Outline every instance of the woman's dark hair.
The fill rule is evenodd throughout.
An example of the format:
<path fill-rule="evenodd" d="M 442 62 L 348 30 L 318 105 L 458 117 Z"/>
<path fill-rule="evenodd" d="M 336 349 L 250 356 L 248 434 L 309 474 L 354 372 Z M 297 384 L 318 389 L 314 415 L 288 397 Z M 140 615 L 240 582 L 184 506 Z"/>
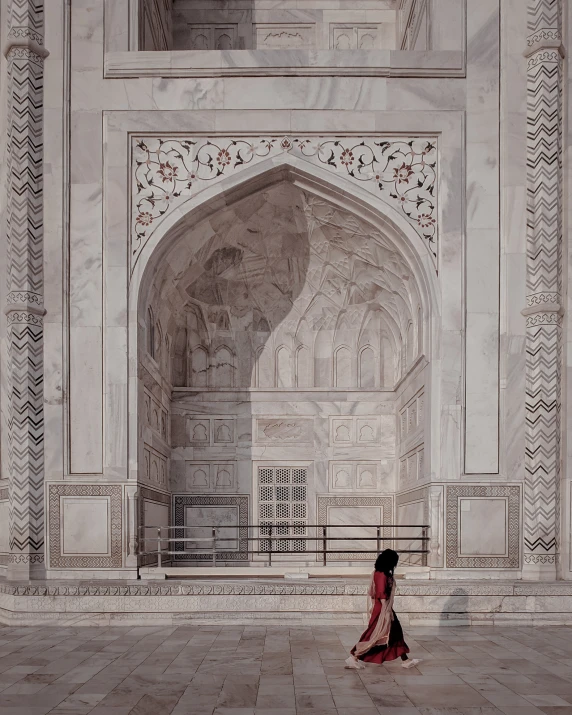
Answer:
<path fill-rule="evenodd" d="M 391 549 L 386 549 L 378 555 L 375 565 L 375 570 L 384 574 L 392 577 L 394 570 L 397 565 L 399 560 L 399 556 L 397 552 Z"/>

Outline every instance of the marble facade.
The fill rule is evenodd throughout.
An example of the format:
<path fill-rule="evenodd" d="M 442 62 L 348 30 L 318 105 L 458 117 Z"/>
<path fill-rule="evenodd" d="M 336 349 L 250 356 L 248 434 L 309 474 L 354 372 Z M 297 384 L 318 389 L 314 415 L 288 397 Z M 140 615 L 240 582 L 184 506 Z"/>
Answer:
<path fill-rule="evenodd" d="M 328 522 L 341 538 L 348 523 L 363 537 L 373 520 L 389 540 L 393 524 L 408 524 L 401 534 L 414 549 L 424 524 L 430 527 L 429 579 L 568 580 L 572 577 L 568 369 L 567 195 L 567 63 L 562 32 L 572 11 L 567 0 L 305 0 L 143 0 L 1 0 L 4 49 L 1 119 L 4 242 L 0 242 L 1 295 L 8 315 L 1 325 L 0 569 L 8 579 L 132 579 L 155 559 L 138 555 L 142 537 L 157 540 L 157 526 L 196 526 L 199 539 L 214 525 L 226 529 L 220 565 L 257 561 L 246 553 L 245 528 L 282 521 L 282 560 L 316 562 L 296 538 Z M 199 565 L 210 558 L 176 553 L 172 565 Z"/>

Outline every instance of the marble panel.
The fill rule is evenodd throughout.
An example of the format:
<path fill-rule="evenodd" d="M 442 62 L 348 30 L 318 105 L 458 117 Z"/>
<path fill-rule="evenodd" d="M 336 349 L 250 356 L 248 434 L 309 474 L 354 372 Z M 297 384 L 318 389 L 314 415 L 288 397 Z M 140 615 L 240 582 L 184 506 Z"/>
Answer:
<path fill-rule="evenodd" d="M 213 419 L 213 445 L 220 445 L 229 446 L 236 443 L 235 424 L 233 419 Z"/>
<path fill-rule="evenodd" d="M 186 472 L 187 478 L 186 483 L 187 489 L 185 490 L 191 492 L 196 491 L 210 491 L 211 487 L 210 468 L 210 464 L 206 463 L 202 463 L 186 462 Z"/>
<path fill-rule="evenodd" d="M 326 496 L 318 495 L 317 500 L 318 525 L 333 525 L 327 532 L 331 536 L 342 540 L 329 542 L 329 549 L 344 549 L 359 550 L 362 546 L 366 551 L 349 555 L 332 553 L 327 560 L 362 560 L 371 558 L 371 552 L 377 548 L 377 527 L 380 527 L 380 537 L 386 540 L 391 539 L 391 529 L 389 525 L 392 519 L 392 498 L 385 496 Z M 352 547 L 352 541 L 341 538 L 346 536 L 359 538 Z M 367 541 L 366 538 L 374 537 L 374 541 Z"/>
<path fill-rule="evenodd" d="M 75 473 L 101 473 L 103 469 L 103 366 L 101 358 L 102 352 L 102 330 L 98 327 L 72 327 L 70 331 L 70 437 L 70 472 Z M 84 409 L 89 404 L 89 410 Z"/>
<path fill-rule="evenodd" d="M 316 30 L 313 24 L 300 25 L 292 24 L 268 24 L 256 23 L 253 27 L 253 32 L 256 49 L 309 48 L 315 47 L 316 42 Z"/>
<path fill-rule="evenodd" d="M 55 568 L 95 569 L 102 568 L 120 568 L 123 563 L 122 549 L 123 537 L 122 531 L 123 527 L 122 486 L 113 485 L 80 484 L 49 484 L 48 489 L 49 519 L 48 526 L 50 567 Z M 78 550 L 66 554 L 65 545 L 72 550 L 74 540 L 78 541 L 86 551 Z M 100 548 L 106 545 L 106 551 L 93 553 L 94 544 Z M 66 534 L 66 516 L 70 517 L 68 524 L 72 534 Z M 99 519 L 93 519 L 92 503 Z M 65 509 L 65 499 L 71 500 Z M 90 524 L 90 529 L 86 530 L 85 526 L 86 522 Z"/>
<path fill-rule="evenodd" d="M 508 498 L 497 499 L 493 498 L 482 499 L 476 498 L 460 498 L 459 503 L 459 554 L 463 556 L 501 556 L 506 557 L 508 553 Z"/>
<path fill-rule="evenodd" d="M 383 518 L 382 508 L 376 507 L 351 507 L 346 506 L 342 507 L 331 507 L 328 512 L 329 525 L 328 536 L 339 540 L 329 542 L 328 548 L 334 550 L 345 550 L 358 552 L 362 549 L 370 554 L 377 550 L 377 526 L 382 524 Z M 337 558 L 345 556 L 346 560 L 351 560 L 355 556 L 351 554 L 335 554 Z M 363 558 L 363 552 L 358 555 Z M 351 537 L 351 540 L 347 539 L 343 537 Z"/>
<path fill-rule="evenodd" d="M 197 446 L 201 446 L 210 445 L 210 420 L 207 418 L 187 418 L 187 425 L 188 443 Z"/>
<path fill-rule="evenodd" d="M 375 417 L 365 417 L 363 418 L 356 418 L 356 423 L 355 427 L 356 431 L 356 441 L 358 445 L 372 445 L 379 444 L 381 428 L 380 425 L 379 418 Z"/>
<path fill-rule="evenodd" d="M 181 553 L 174 556 L 174 561 L 180 562 L 189 561 L 203 561 L 212 559 L 212 545 L 210 541 L 212 534 L 212 527 L 220 528 L 217 541 L 217 559 L 223 561 L 248 561 L 248 549 L 249 497 L 230 495 L 175 495 L 173 499 L 174 525 L 180 526 L 198 527 L 191 529 L 175 529 L 175 537 L 194 538 L 198 539 L 207 538 L 206 542 L 194 542 L 193 547 L 197 550 L 203 547 L 208 553 Z M 185 547 L 183 542 L 174 542 L 174 551 L 183 552 Z"/>
<path fill-rule="evenodd" d="M 446 567 L 451 568 L 464 568 L 515 569 L 520 567 L 521 491 L 520 485 L 487 486 L 483 485 L 469 485 L 455 486 L 449 485 L 445 487 L 446 499 Z M 487 522 L 487 529 L 483 530 L 483 522 Z M 484 554 L 483 550 L 493 552 Z M 463 520 L 467 516 L 464 528 Z M 467 550 L 467 554 L 463 553 L 462 549 Z"/>
<path fill-rule="evenodd" d="M 9 543 L 9 504 L 8 500 L 1 500 L 0 505 L 0 554 L 6 554 L 10 552 Z"/>
<path fill-rule="evenodd" d="M 418 501 L 409 501 L 403 504 L 396 503 L 396 512 L 397 524 L 409 525 L 413 525 L 417 524 L 421 525 L 426 523 L 426 501 L 424 498 Z M 423 549 L 423 542 L 414 537 L 422 537 L 422 529 L 418 527 L 414 528 L 398 527 L 396 535 L 404 541 L 396 541 L 396 549 L 413 550 Z M 402 559 L 404 563 L 415 564 L 422 564 L 422 554 L 403 554 Z"/>
<path fill-rule="evenodd" d="M 62 535 L 62 555 L 83 554 L 109 555 L 109 533 L 110 497 L 81 497 L 63 496 L 60 502 Z M 91 525 L 89 529 L 85 529 L 87 524 Z"/>
<path fill-rule="evenodd" d="M 331 444 L 336 445 L 353 445 L 355 442 L 355 421 L 351 418 L 330 418 L 330 426 Z"/>
<path fill-rule="evenodd" d="M 291 417 L 285 417 L 281 418 L 260 418 L 256 419 L 255 432 L 257 442 L 261 444 L 283 445 L 302 444 L 313 444 L 313 422 L 311 419 Z"/>
<path fill-rule="evenodd" d="M 239 519 L 238 506 L 216 506 L 190 506 L 185 509 L 185 525 L 193 528 L 185 532 L 187 538 L 196 538 L 197 540 L 186 544 L 186 548 L 190 551 L 211 549 L 211 545 L 209 541 L 204 542 L 199 540 L 211 539 L 213 527 L 217 529 L 217 547 L 225 551 L 236 551 L 238 547 L 238 537 Z"/>
<path fill-rule="evenodd" d="M 167 536 L 168 532 L 167 528 L 170 524 L 170 512 L 169 503 L 160 503 L 150 499 L 142 498 L 142 505 L 143 519 L 142 526 L 144 526 L 143 533 L 145 539 L 143 551 L 150 551 L 156 550 L 158 545 L 158 529 L 161 529 L 161 536 Z M 171 545 L 166 539 L 161 541 L 161 548 L 167 550 L 171 550 Z M 149 557 L 142 562 L 146 564 L 149 563 Z"/>

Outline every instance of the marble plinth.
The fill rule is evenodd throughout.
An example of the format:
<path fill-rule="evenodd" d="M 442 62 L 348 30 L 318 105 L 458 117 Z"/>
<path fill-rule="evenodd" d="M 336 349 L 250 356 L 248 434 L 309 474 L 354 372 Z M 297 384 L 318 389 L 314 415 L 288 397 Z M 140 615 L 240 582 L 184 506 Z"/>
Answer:
<path fill-rule="evenodd" d="M 364 623 L 368 578 L 340 579 L 313 579 L 297 582 L 274 579 L 228 580 L 93 582 L 0 583 L 0 622 L 13 625 L 64 624 L 107 625 L 111 623 L 150 624 L 212 623 L 284 623 L 313 622 Z M 563 582 L 533 583 L 514 581 L 406 581 L 399 584 L 395 608 L 404 625 L 419 625 L 572 624 L 572 584 Z"/>

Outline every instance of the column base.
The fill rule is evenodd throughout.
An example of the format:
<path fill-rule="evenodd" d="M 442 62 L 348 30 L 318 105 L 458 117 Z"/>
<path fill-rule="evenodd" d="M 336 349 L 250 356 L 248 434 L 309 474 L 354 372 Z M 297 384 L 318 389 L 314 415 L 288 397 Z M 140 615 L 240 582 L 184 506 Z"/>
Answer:
<path fill-rule="evenodd" d="M 21 555 L 16 555 L 17 561 L 9 561 L 6 572 L 6 576 L 9 581 L 23 581 L 45 579 L 46 575 L 45 565 L 44 561 L 38 561 L 38 555 L 29 556 L 27 559 Z"/>
<path fill-rule="evenodd" d="M 526 555 L 522 571 L 522 579 L 526 581 L 557 581 L 557 569 L 556 558 L 553 556 L 528 556 L 529 561 L 528 563 Z M 547 563 L 547 559 L 553 559 Z"/>

